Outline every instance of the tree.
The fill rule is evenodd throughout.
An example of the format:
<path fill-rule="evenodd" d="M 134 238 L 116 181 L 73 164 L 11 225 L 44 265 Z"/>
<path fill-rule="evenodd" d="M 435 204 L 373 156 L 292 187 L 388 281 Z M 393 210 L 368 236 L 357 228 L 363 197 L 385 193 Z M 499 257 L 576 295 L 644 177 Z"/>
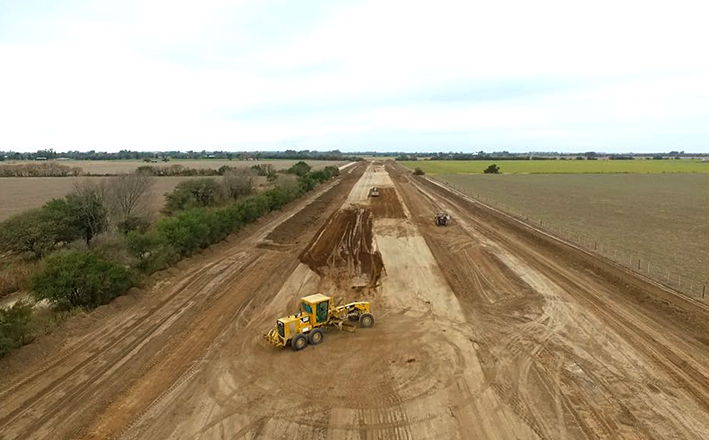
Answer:
<path fill-rule="evenodd" d="M 73 217 L 65 199 L 53 199 L 41 208 L 28 210 L 11 217 L 0 224 L 0 251 L 27 254 L 34 258 L 39 258 L 51 252 L 58 243 L 72 241 L 80 236 L 73 222 Z"/>
<path fill-rule="evenodd" d="M 39 300 L 48 300 L 63 308 L 69 308 L 82 306 L 91 308 L 107 303 L 112 299 L 122 294 L 133 285 L 135 278 L 134 272 L 110 261 L 105 260 L 90 252 L 72 250 L 57 253 L 47 257 L 39 274 L 32 278 L 31 287 L 33 295 Z"/>
<path fill-rule="evenodd" d="M 142 219 L 147 209 L 147 201 L 150 189 L 154 183 L 154 178 L 148 173 L 135 172 L 131 174 L 122 174 L 113 179 L 107 191 L 108 203 L 111 213 L 115 220 L 116 225 L 119 230 L 124 233 L 135 229 L 144 222 Z"/>
<path fill-rule="evenodd" d="M 68 207 L 73 215 L 72 222 L 74 228 L 85 241 L 88 246 L 92 238 L 96 235 L 106 230 L 108 226 L 108 212 L 105 202 L 105 187 L 102 185 L 97 185 L 90 182 L 75 185 L 74 190 L 66 196 L 66 200 Z"/>
<path fill-rule="evenodd" d="M 165 212 L 171 213 L 196 207 L 202 207 L 215 206 L 224 202 L 224 195 L 222 187 L 214 178 L 201 178 L 197 179 L 190 179 L 179 183 L 171 193 L 166 194 Z"/>
<path fill-rule="evenodd" d="M 224 175 L 223 180 L 226 196 L 230 198 L 234 199 L 251 194 L 253 190 L 253 183 L 254 175 L 252 170 L 245 168 L 238 168 L 227 171 Z"/>
<path fill-rule="evenodd" d="M 484 171 L 485 174 L 499 174 L 500 170 L 500 167 L 495 164 L 491 164 L 491 165 L 487 167 Z"/>
<path fill-rule="evenodd" d="M 310 173 L 311 168 L 308 164 L 303 161 L 299 161 L 290 168 L 289 167 L 288 173 L 295 174 L 299 176 L 305 176 L 309 171 Z"/>

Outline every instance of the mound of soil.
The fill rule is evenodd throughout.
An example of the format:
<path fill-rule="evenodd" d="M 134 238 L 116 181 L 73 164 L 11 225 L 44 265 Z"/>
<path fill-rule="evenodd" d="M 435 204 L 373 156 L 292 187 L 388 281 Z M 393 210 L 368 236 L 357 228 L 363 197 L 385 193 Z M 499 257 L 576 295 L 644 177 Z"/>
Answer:
<path fill-rule="evenodd" d="M 334 213 L 306 249 L 299 257 L 300 261 L 308 266 L 321 277 L 331 279 L 339 288 L 348 288 L 373 287 L 377 285 L 380 279 L 383 266 L 381 255 L 374 247 L 372 229 L 372 211 L 366 208 L 340 210 Z"/>

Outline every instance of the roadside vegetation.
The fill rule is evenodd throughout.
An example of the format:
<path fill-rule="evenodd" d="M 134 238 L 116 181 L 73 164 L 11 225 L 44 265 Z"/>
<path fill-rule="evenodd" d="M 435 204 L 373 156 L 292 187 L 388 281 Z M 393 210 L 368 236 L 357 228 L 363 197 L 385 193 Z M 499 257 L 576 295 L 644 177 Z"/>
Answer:
<path fill-rule="evenodd" d="M 38 306 L 20 300 L 8 308 L 0 308 L 0 356 L 31 341 L 45 326 L 37 323 L 58 320 L 46 317 L 47 309 L 59 316 L 78 309 L 89 310 L 122 295 L 147 275 L 175 264 L 180 260 L 223 239 L 264 215 L 280 208 L 338 174 L 338 167 L 330 166 L 314 172 L 307 163 L 300 161 L 281 174 L 268 167 L 227 170 L 221 182 L 211 178 L 195 179 L 180 183 L 167 197 L 162 217 L 152 222 L 147 213 L 145 199 L 153 180 L 151 174 L 140 172 L 121 176 L 109 186 L 105 184 L 86 183 L 78 185 L 64 198 L 52 200 L 40 208 L 23 212 L 0 223 L 0 290 L 0 295 L 28 287 L 32 299 Z M 272 188 L 257 194 L 253 187 L 253 177 L 259 174 L 269 176 Z"/>

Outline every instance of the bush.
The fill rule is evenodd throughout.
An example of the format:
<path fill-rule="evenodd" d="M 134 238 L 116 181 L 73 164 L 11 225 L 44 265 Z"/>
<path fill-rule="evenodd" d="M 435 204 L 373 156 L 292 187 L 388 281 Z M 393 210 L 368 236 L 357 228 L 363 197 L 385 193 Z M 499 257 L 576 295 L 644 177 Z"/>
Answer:
<path fill-rule="evenodd" d="M 424 170 L 419 167 L 416 167 L 413 173 L 415 175 L 423 175 L 425 174 Z"/>
<path fill-rule="evenodd" d="M 129 249 L 128 244 L 123 233 L 116 231 L 101 234 L 95 237 L 92 243 L 91 251 L 100 258 L 117 263 L 123 266 L 130 266 L 135 264 L 135 259 Z"/>
<path fill-rule="evenodd" d="M 77 232 L 81 238 L 83 238 L 88 246 L 94 236 L 104 231 L 108 228 L 108 210 L 105 202 L 104 187 L 87 183 L 83 185 L 77 185 L 73 191 L 66 196 L 66 204 L 68 208 L 69 216 L 67 219 L 71 226 L 71 230 Z"/>
<path fill-rule="evenodd" d="M 65 200 L 61 199 L 56 199 L 49 202 L 42 208 L 29 210 L 13 216 L 0 223 L 0 251 L 16 253 L 26 257 L 39 258 L 51 252 L 58 243 L 72 241 L 79 237 L 79 232 L 74 227 L 72 220 L 73 216 Z"/>
<path fill-rule="evenodd" d="M 33 337 L 31 328 L 32 314 L 32 306 L 22 301 L 18 301 L 11 308 L 0 308 L 0 357 L 2 357 L 11 350 L 18 348 L 30 342 Z"/>
<path fill-rule="evenodd" d="M 216 180 L 212 178 L 201 178 L 186 180 L 179 183 L 171 193 L 166 194 L 166 202 L 164 212 L 171 213 L 198 207 L 207 207 L 219 205 L 224 202 L 224 194 L 222 188 Z"/>
<path fill-rule="evenodd" d="M 130 253 L 137 259 L 136 268 L 145 273 L 148 274 L 165 269 L 173 264 L 180 259 L 180 255 L 176 249 L 168 243 L 154 230 L 143 233 L 138 231 L 132 231 L 126 236 L 127 244 Z"/>
<path fill-rule="evenodd" d="M 304 176 L 310 172 L 311 168 L 308 164 L 303 161 L 299 161 L 290 168 L 288 169 L 288 173 L 297 175 L 298 176 Z"/>
<path fill-rule="evenodd" d="M 231 205 L 222 209 L 210 210 L 206 208 L 194 208 L 180 212 L 173 216 L 161 219 L 154 228 L 144 233 L 135 230 L 127 234 L 128 251 L 138 260 L 136 267 L 144 272 L 150 273 L 164 268 L 200 249 L 222 240 L 230 233 L 237 231 L 247 224 L 252 222 L 271 211 L 279 209 L 305 192 L 313 188 L 318 182 L 326 180 L 340 172 L 336 167 L 326 167 L 325 169 L 299 177 L 296 181 L 293 177 L 280 179 L 276 187 L 262 194 L 243 197 Z"/>
<path fill-rule="evenodd" d="M 35 297 L 39 300 L 48 300 L 61 308 L 69 308 L 82 306 L 91 308 L 107 303 L 114 298 L 124 293 L 135 283 L 135 274 L 131 270 L 112 262 L 103 259 L 91 252 L 71 251 L 64 251 L 47 257 L 39 274 L 33 277 L 31 281 L 31 288 Z"/>
<path fill-rule="evenodd" d="M 7 295 L 7 294 L 22 290 L 27 290 L 29 287 L 29 281 L 32 275 L 36 273 L 39 270 L 38 263 L 34 261 L 24 261 L 19 260 L 11 262 L 4 267 L 0 267 L 0 297 Z"/>
<path fill-rule="evenodd" d="M 259 164 L 251 167 L 251 170 L 255 172 L 258 176 L 263 176 L 268 177 L 275 176 L 276 172 L 272 164 Z"/>
<path fill-rule="evenodd" d="M 253 190 L 253 180 L 254 176 L 252 170 L 241 168 L 228 171 L 224 175 L 223 182 L 225 190 L 226 196 L 232 199 L 234 199 L 251 194 Z"/>
<path fill-rule="evenodd" d="M 499 174 L 500 172 L 500 167 L 495 164 L 491 164 L 491 165 L 487 167 L 484 171 L 485 174 Z"/>

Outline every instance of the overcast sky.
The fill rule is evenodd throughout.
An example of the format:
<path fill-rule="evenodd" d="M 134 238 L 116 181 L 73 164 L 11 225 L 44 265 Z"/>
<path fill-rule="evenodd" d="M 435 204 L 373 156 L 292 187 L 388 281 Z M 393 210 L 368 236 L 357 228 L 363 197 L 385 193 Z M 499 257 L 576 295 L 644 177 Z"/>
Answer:
<path fill-rule="evenodd" d="M 441 151 L 541 150 L 626 152 L 683 150 L 709 153 L 709 9 L 704 1 L 546 1 L 306 1 L 115 1 L 0 1 L 0 150 L 33 151 L 39 148 L 97 150 L 308 149 Z"/>

